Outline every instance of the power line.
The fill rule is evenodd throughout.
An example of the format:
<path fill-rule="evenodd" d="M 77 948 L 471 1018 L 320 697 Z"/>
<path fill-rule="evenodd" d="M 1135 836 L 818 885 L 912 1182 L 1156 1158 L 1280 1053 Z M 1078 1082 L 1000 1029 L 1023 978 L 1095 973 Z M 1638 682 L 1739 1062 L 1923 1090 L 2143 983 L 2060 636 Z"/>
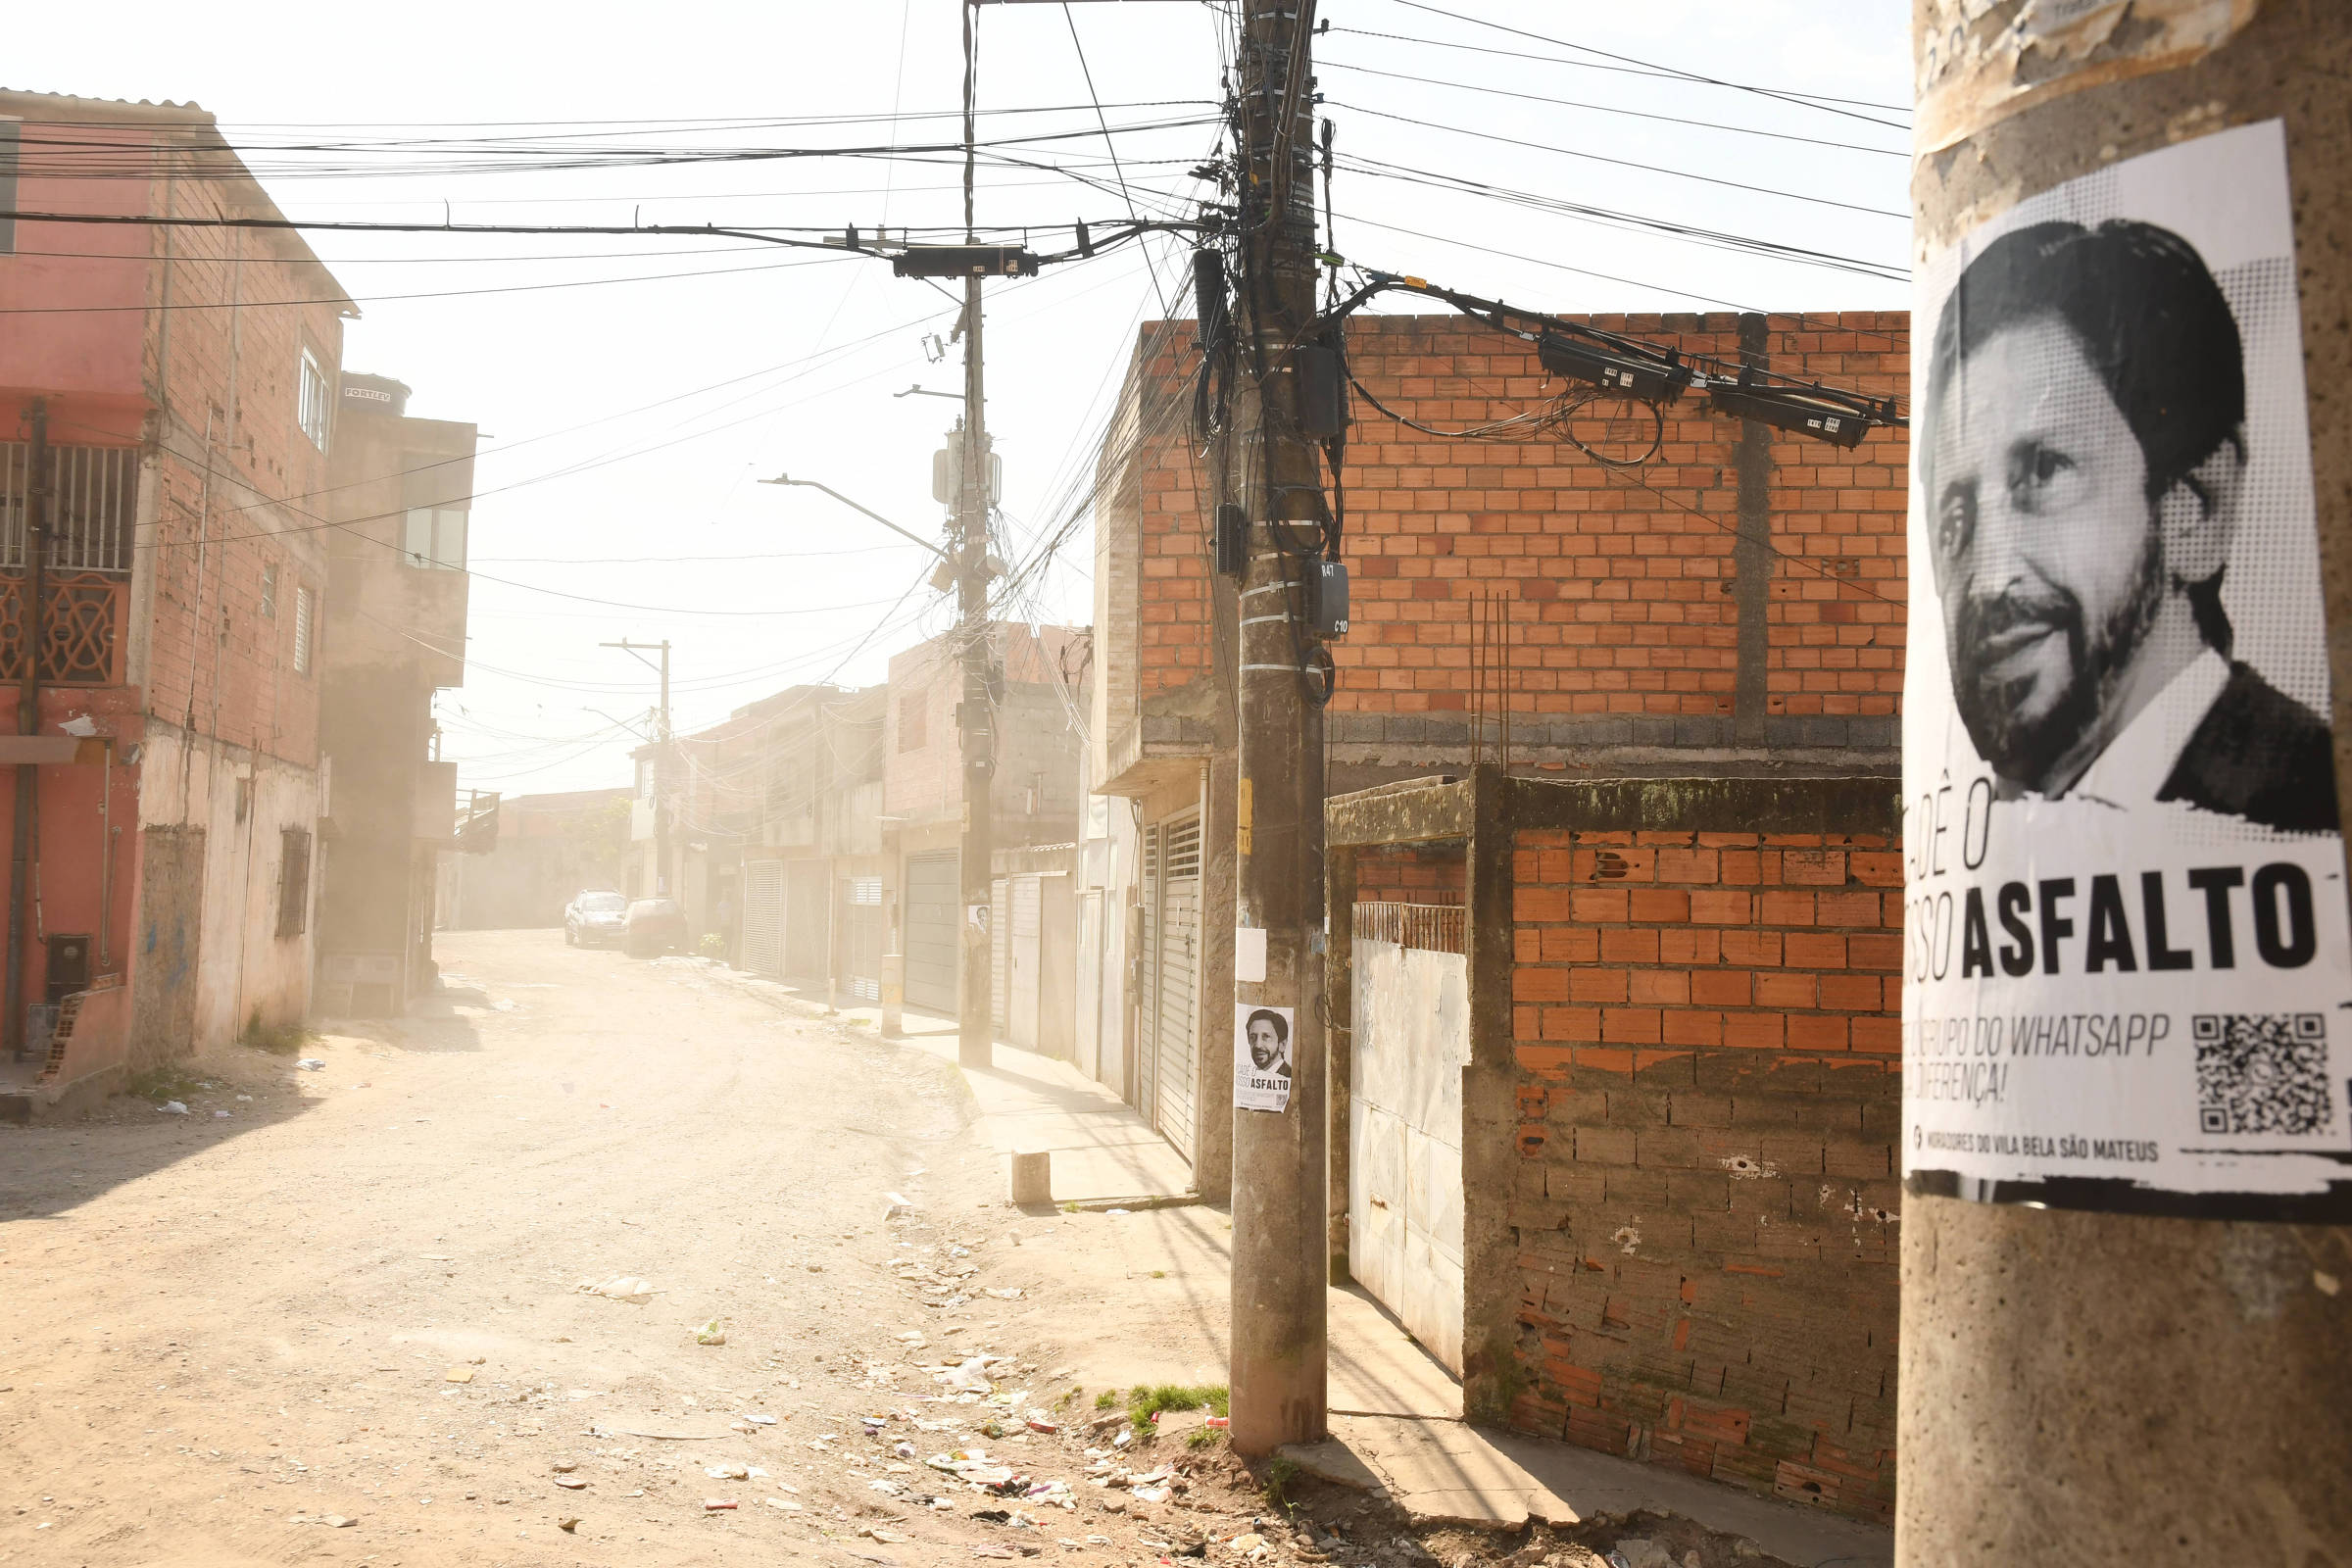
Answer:
<path fill-rule="evenodd" d="M 1552 198 L 1441 172 L 1422 170 L 1356 155 L 1342 155 L 1343 166 L 1350 172 L 1486 198 L 1528 209 L 1763 258 L 1855 272 L 1891 281 L 1907 281 L 1909 270 L 1896 264 L 1878 263 L 1577 202 Z"/>
<path fill-rule="evenodd" d="M 1829 113 L 1843 113 L 1824 106 L 1841 104 L 1908 114 L 1908 106 L 1883 104 L 1791 90 L 1768 88 L 1714 77 L 1537 33 L 1431 5 L 1422 0 L 1396 0 L 1402 6 L 1600 58 L 1660 75 L 1754 94 Z"/>
<path fill-rule="evenodd" d="M 1349 104 L 1334 104 L 1340 108 L 1385 120 L 1513 146 L 1793 201 L 1910 221 L 1911 213 L 1872 207 L 1688 172 L 1437 122 Z"/>
<path fill-rule="evenodd" d="M 34 307 L 0 307 L 0 316 L 251 310 L 502 295 L 610 285 L 677 280 L 799 269 L 857 259 L 852 253 L 801 261 L 602 278 L 559 280 L 537 283 L 372 295 L 343 295 L 285 300 L 183 301 L 116 305 Z M 143 263 L 161 258 L 136 258 Z M 204 259 L 173 258 L 179 262 Z"/>
<path fill-rule="evenodd" d="M 1318 67 L 1418 83 L 1654 122 L 1801 143 L 1821 147 L 1908 160 L 1908 152 L 1900 149 L 1881 148 L 1754 127 L 1640 111 L 1616 106 L 1591 103 L 1403 73 L 1382 71 L 1342 62 L 1320 60 Z"/>

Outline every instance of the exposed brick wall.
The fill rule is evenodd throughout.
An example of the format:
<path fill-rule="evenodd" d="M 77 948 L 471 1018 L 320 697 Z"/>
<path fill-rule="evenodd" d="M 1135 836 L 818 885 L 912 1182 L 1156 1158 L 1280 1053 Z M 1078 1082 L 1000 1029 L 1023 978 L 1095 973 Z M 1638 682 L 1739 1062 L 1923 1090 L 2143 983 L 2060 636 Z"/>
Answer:
<path fill-rule="evenodd" d="M 1335 713 L 1449 713 L 1467 709 L 1471 662 L 1470 596 L 1486 588 L 1515 599 L 1514 711 L 1542 715 L 1724 716 L 1734 711 L 1739 613 L 1734 591 L 1740 424 L 1690 396 L 1665 412 L 1660 454 L 1637 472 L 1614 472 L 1546 431 L 1532 439 L 1449 440 L 1411 431 L 1357 398 L 1345 473 L 1352 634 L 1332 647 L 1342 673 Z M 1894 714 L 1900 700 L 1906 433 L 1880 429 L 1851 452 L 1792 436 L 1772 441 L 1768 707 L 1772 715 Z M 1350 370 L 1392 411 L 1446 429 L 1465 428 L 1539 408 L 1565 387 L 1538 364 L 1535 347 L 1457 315 L 1358 317 L 1349 321 Z M 1142 440 L 1131 472 L 1138 511 L 1140 686 L 1145 699 L 1208 675 L 1209 474 L 1182 424 Z M 1766 352 L 1773 370 L 1882 396 L 1907 393 L 1909 325 L 1906 312 L 1767 317 Z M 1737 364 L 1740 318 L 1723 314 L 1582 316 L 1591 325 Z M 1188 336 L 1146 327 L 1134 382 L 1161 409 L 1198 367 Z M 1603 428 L 1587 420 L 1572 427 L 1586 441 L 1606 440 Z"/>
<path fill-rule="evenodd" d="M 1513 1020 L 1521 1155 L 1509 1213 L 1520 1247 L 1517 1427 L 1876 1519 L 1888 1518 L 1893 1494 L 1899 1080 L 1899 848 L 1876 836 L 1522 831 L 1515 842 Z"/>
<path fill-rule="evenodd" d="M 1467 860 L 1461 850 L 1438 850 L 1407 846 L 1360 851 L 1356 859 L 1356 902 L 1396 902 L 1459 906 L 1465 899 Z"/>
<path fill-rule="evenodd" d="M 323 601 L 327 570 L 317 496 L 327 485 L 328 455 L 302 430 L 297 416 L 301 351 L 317 356 L 332 409 L 343 341 L 332 280 L 296 240 L 243 230 L 174 229 L 157 234 L 149 296 L 160 307 L 146 337 L 146 374 L 158 448 L 156 530 L 144 566 L 155 574 L 145 679 L 151 709 L 225 741 L 306 764 L 317 758 L 318 680 L 328 627 Z M 234 183 L 213 179 L 180 179 L 153 185 L 153 205 L 182 217 L 244 217 L 255 210 Z M 308 673 L 295 668 L 296 590 L 313 592 L 313 661 Z M 274 615 L 263 612 L 264 573 L 277 568 Z M 318 301 L 263 308 L 255 301 Z"/>

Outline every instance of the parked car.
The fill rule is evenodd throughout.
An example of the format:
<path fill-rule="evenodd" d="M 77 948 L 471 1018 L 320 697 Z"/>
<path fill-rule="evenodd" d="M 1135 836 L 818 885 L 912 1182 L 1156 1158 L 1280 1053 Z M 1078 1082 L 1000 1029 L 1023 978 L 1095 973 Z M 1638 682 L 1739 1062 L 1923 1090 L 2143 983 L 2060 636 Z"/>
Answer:
<path fill-rule="evenodd" d="M 662 953 L 688 948 L 689 939 L 685 917 L 677 902 L 670 898 L 654 898 L 635 901 L 628 905 L 622 938 L 624 950 L 632 956 L 650 957 Z"/>
<path fill-rule="evenodd" d="M 628 902 L 621 894 L 612 891 L 583 890 L 575 896 L 564 911 L 565 944 L 572 946 L 615 945 L 620 940 L 625 924 Z"/>

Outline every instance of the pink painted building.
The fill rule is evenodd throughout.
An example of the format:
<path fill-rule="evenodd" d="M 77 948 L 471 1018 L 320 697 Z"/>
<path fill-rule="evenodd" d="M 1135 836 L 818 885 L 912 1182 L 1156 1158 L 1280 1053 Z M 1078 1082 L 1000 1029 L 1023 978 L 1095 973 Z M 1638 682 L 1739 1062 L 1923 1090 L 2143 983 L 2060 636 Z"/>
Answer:
<path fill-rule="evenodd" d="M 357 313 L 335 279 L 292 231 L 245 224 L 281 216 L 198 107 L 0 92 L 0 210 L 119 221 L 0 220 L 0 716 L 1 808 L 11 839 L 7 989 L 0 1020 L 0 1114 L 32 1115 L 67 1096 L 248 1029 L 297 1020 L 310 1003 L 315 836 L 329 787 L 319 749 L 319 684 L 328 560 L 322 533 L 344 318 Z"/>

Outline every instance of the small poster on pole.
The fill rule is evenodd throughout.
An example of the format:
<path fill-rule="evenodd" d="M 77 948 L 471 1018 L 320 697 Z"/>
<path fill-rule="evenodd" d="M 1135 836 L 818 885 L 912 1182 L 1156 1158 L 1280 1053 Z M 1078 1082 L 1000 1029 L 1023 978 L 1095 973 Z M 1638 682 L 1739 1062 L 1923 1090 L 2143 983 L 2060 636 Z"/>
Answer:
<path fill-rule="evenodd" d="M 1234 1075 L 1234 1104 L 1239 1108 L 1279 1112 L 1286 1110 L 1291 1092 L 1294 1008 L 1235 1004 Z"/>

